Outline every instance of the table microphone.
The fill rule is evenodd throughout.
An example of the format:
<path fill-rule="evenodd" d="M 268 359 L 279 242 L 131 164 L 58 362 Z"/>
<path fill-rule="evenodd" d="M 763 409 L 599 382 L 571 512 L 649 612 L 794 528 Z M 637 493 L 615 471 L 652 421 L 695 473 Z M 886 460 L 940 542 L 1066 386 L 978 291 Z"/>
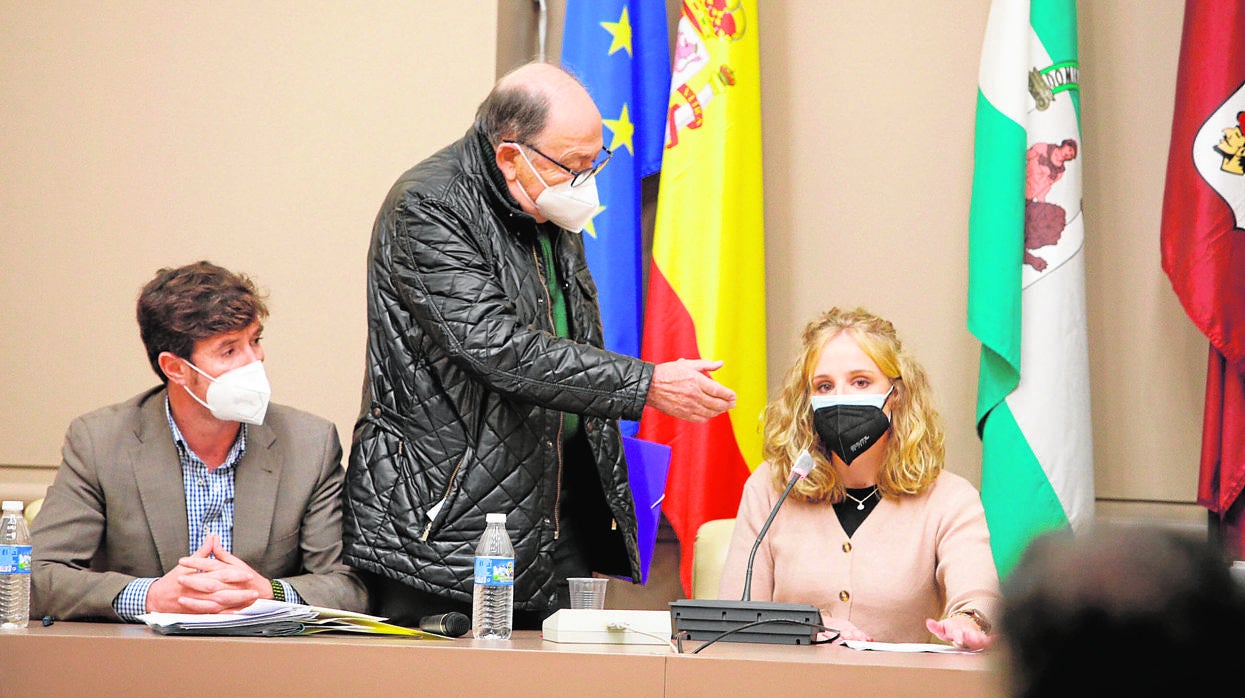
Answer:
<path fill-rule="evenodd" d="M 471 628 L 471 619 L 466 615 L 459 612 L 449 612 L 441 614 L 424 616 L 419 623 L 420 630 L 448 637 L 459 637 L 465 635 Z"/>
<path fill-rule="evenodd" d="M 805 478 L 811 471 L 815 464 L 810 452 L 806 449 L 801 451 L 791 469 L 790 478 L 786 487 L 779 499 L 775 504 L 761 529 L 751 550 L 748 560 L 742 596 L 741 601 L 750 601 L 750 590 L 753 572 L 753 562 L 760 544 L 781 506 L 797 482 Z"/>
<path fill-rule="evenodd" d="M 742 600 L 690 599 L 670 602 L 672 622 L 677 636 L 683 639 L 705 641 L 701 648 L 719 640 L 734 642 L 759 642 L 781 644 L 813 644 L 817 631 L 824 628 L 820 611 L 815 605 L 788 602 L 752 601 L 750 596 L 753 562 L 759 546 L 779 509 L 797 482 L 807 476 L 815 464 L 810 453 L 804 449 L 791 467 L 790 480 L 760 531 L 749 555 Z"/>

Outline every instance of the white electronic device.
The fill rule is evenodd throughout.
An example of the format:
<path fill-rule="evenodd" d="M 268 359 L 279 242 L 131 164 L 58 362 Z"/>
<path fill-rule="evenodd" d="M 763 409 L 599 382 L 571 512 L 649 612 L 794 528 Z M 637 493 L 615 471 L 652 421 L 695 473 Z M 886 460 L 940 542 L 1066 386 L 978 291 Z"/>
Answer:
<path fill-rule="evenodd" d="M 576 609 L 561 609 L 545 620 L 542 627 L 542 638 L 547 641 L 561 643 L 666 645 L 670 642 L 671 630 L 671 616 L 669 612 L 652 610 Z"/>

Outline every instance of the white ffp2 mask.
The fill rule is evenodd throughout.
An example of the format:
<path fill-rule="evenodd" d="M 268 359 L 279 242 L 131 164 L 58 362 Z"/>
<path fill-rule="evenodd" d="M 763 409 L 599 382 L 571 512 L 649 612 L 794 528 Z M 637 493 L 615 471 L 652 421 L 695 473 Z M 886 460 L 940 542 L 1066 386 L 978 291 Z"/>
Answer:
<path fill-rule="evenodd" d="M 599 208 L 599 199 L 595 178 L 595 174 L 577 186 L 571 187 L 570 180 L 553 186 L 547 184 L 520 146 L 519 152 L 533 173 L 545 188 L 533 202 L 521 186 L 519 188 L 535 207 L 540 215 L 566 230 L 577 233 L 581 232 Z"/>
<path fill-rule="evenodd" d="M 183 386 L 191 397 L 208 409 L 217 419 L 258 425 L 262 424 L 268 407 L 271 391 L 262 362 L 258 360 L 226 372 L 215 378 L 209 375 L 187 360 L 187 365 L 211 381 L 206 394 L 207 401 L 200 400 L 188 387 Z"/>

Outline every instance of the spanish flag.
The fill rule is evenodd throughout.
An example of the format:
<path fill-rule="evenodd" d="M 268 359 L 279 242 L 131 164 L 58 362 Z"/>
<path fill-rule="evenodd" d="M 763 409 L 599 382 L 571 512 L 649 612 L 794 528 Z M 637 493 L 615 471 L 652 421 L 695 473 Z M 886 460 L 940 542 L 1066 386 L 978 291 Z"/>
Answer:
<path fill-rule="evenodd" d="M 737 392 L 737 408 L 704 424 L 687 423 L 647 408 L 641 422 L 640 438 L 670 445 L 673 453 L 663 507 L 682 545 L 681 579 L 690 593 L 692 547 L 698 527 L 706 520 L 735 517 L 743 484 L 762 456 L 759 419 L 766 402 L 764 263 L 759 71 L 756 0 L 685 1 L 683 5 L 675 43 L 670 96 L 641 354 L 644 359 L 657 363 L 683 358 L 725 361 L 713 378 Z"/>

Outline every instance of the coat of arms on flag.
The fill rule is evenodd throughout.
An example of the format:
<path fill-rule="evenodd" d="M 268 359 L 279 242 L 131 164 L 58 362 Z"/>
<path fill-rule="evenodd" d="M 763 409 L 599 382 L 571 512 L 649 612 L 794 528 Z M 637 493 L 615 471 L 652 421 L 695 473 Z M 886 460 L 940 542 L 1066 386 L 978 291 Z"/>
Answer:
<path fill-rule="evenodd" d="M 1245 84 L 1241 84 L 1204 122 L 1194 138 L 1191 156 L 1199 175 L 1228 205 L 1235 217 L 1235 228 L 1239 230 L 1245 228 Z"/>

